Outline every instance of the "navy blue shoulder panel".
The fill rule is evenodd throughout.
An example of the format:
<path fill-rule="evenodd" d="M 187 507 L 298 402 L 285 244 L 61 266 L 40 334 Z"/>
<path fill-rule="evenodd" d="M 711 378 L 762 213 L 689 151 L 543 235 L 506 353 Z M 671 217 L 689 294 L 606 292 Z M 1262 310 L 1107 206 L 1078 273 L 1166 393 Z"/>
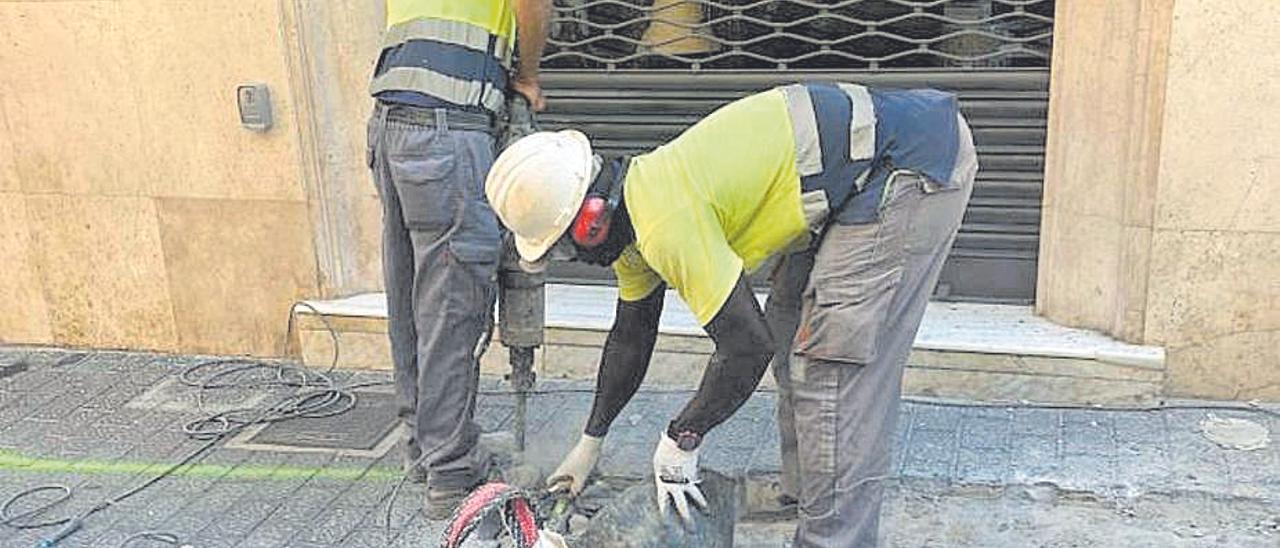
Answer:
<path fill-rule="evenodd" d="M 843 207 L 855 191 L 855 182 L 862 173 L 872 165 L 874 159 L 855 162 L 850 159 L 850 134 L 852 107 L 848 95 L 834 84 L 827 82 L 805 83 L 815 111 L 823 164 L 823 172 L 801 178 L 802 191 L 824 190 L 833 213 Z"/>
<path fill-rule="evenodd" d="M 877 152 L 884 151 L 888 160 L 896 168 L 912 170 L 923 174 L 944 188 L 952 186 L 951 177 L 958 150 L 958 102 L 954 94 L 931 89 L 871 91 L 871 95 L 878 115 Z"/>
<path fill-rule="evenodd" d="M 506 91 L 508 83 L 507 72 L 498 59 L 486 52 L 472 49 L 463 46 L 432 40 L 424 40 L 414 39 L 384 50 L 375 69 L 375 78 L 393 67 L 412 67 L 425 68 L 447 76 L 462 80 L 485 82 L 495 89 Z M 418 106 L 437 106 L 428 101 L 419 100 L 413 95 L 398 94 L 390 98 L 398 102 L 404 102 Z M 436 102 L 453 105 L 441 99 L 432 97 Z"/>
<path fill-rule="evenodd" d="M 921 173 L 944 188 L 952 186 L 951 176 L 958 151 L 958 102 L 953 94 L 930 89 L 884 91 L 872 89 L 870 93 L 877 117 L 876 150 L 873 169 L 862 191 L 835 215 L 834 222 L 847 225 L 875 222 L 879 216 L 879 211 L 889 178 L 895 169 L 907 169 Z"/>

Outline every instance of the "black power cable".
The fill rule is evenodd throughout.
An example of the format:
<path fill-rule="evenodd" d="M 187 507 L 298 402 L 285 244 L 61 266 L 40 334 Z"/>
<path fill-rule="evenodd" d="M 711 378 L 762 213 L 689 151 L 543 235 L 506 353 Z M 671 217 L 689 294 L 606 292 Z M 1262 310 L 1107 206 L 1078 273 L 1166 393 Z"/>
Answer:
<path fill-rule="evenodd" d="M 316 418 L 334 416 L 351 410 L 357 403 L 356 388 L 390 384 L 386 382 L 351 383 L 340 385 L 331 379 L 340 357 L 337 332 L 324 316 L 310 304 L 299 302 L 291 306 L 287 325 L 285 355 L 289 355 L 288 341 L 295 328 L 294 320 L 298 308 L 307 308 L 321 319 L 332 341 L 333 351 L 329 367 L 322 373 L 313 372 L 293 363 L 234 358 L 207 360 L 185 367 L 178 377 L 182 384 L 197 389 L 197 406 L 204 410 L 205 394 L 220 390 L 292 390 L 269 406 L 239 408 L 208 415 L 184 424 L 181 429 L 190 439 L 206 442 L 160 473 L 74 516 L 36 520 L 74 497 L 73 487 L 59 484 L 42 485 L 19 492 L 0 505 L 0 525 L 22 530 L 62 527 L 51 536 L 39 541 L 40 548 L 51 548 L 77 532 L 87 519 L 120 503 L 151 487 L 184 467 L 199 461 L 222 441 L 252 426 L 301 418 Z M 168 532 L 147 531 L 127 537 L 121 546 L 144 540 L 179 545 L 181 539 Z M 51 500 L 35 504 L 21 511 L 15 509 L 20 503 L 51 491 L 60 493 Z"/>
<path fill-rule="evenodd" d="M 153 531 L 144 531 L 132 535 L 126 538 L 117 548 L 126 548 L 139 541 L 149 541 L 171 546 L 178 546 L 181 548 L 194 548 L 189 545 L 182 544 L 181 540 L 177 536 L 170 533 Z"/>

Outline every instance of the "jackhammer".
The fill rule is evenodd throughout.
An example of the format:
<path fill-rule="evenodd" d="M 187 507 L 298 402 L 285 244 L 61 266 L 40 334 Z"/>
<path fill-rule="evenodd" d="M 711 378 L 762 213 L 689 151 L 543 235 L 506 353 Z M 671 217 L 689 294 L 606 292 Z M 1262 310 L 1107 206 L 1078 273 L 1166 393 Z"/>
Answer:
<path fill-rule="evenodd" d="M 535 350 L 544 343 L 545 272 L 529 272 L 521 266 L 512 236 L 508 233 L 504 238 L 504 250 L 499 272 L 499 315 L 498 328 L 501 341 L 508 350 L 511 371 L 507 378 L 511 382 L 516 393 L 515 426 L 516 450 L 525 451 L 526 418 L 528 398 L 536 383 L 536 375 L 533 369 Z M 501 147 L 505 148 L 518 139 L 538 130 L 533 111 L 527 99 L 518 93 L 513 93 L 507 107 L 506 124 L 503 129 Z"/>
<path fill-rule="evenodd" d="M 510 236 L 505 239 L 505 248 L 499 274 L 499 332 L 502 344 L 508 349 L 511 371 L 508 377 L 516 393 L 515 416 L 515 438 L 517 450 L 525 451 L 526 417 L 528 397 L 535 385 L 536 375 L 533 369 L 536 348 L 543 344 L 544 311 L 545 305 L 545 273 L 531 273 L 522 269 Z"/>

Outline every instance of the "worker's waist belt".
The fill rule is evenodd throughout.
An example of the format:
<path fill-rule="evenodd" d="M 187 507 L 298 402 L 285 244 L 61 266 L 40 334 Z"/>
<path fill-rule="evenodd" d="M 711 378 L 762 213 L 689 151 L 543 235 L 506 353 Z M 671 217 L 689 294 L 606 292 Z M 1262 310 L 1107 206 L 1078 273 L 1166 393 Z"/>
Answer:
<path fill-rule="evenodd" d="M 386 121 L 430 128 L 454 130 L 494 132 L 494 124 L 490 115 L 441 108 L 433 109 L 423 108 L 410 105 L 394 104 L 378 102 L 379 116 L 385 116 Z"/>

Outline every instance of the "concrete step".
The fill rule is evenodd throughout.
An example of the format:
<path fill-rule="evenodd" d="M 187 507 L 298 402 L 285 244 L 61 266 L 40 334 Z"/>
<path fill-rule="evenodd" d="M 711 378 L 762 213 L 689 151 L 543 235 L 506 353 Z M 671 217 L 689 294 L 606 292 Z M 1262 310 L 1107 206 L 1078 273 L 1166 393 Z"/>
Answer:
<path fill-rule="evenodd" d="M 1165 377 L 1164 352 L 1161 348 L 1128 344 L 1095 332 L 1060 326 L 1034 315 L 1031 307 L 965 303 L 930 303 L 912 353 L 904 383 L 905 390 L 912 395 L 985 401 L 1024 401 L 1064 403 L 1116 403 L 1149 401 L 1161 396 Z M 385 295 L 377 293 L 332 300 L 309 301 L 297 311 L 295 340 L 307 365 L 326 366 L 333 360 L 335 335 L 339 344 L 338 365 L 345 368 L 388 369 L 391 365 L 387 338 Z M 616 291 L 610 287 L 555 285 L 548 287 L 546 345 L 537 352 L 536 368 L 542 378 L 584 379 L 595 376 L 601 348 L 612 321 Z M 696 386 L 713 346 L 687 308 L 674 293 L 668 296 L 660 327 L 660 336 L 647 380 L 648 384 Z M 507 355 L 498 335 L 482 361 L 482 374 L 500 376 L 508 370 Z M 765 388 L 772 387 L 772 380 L 766 375 Z"/>

